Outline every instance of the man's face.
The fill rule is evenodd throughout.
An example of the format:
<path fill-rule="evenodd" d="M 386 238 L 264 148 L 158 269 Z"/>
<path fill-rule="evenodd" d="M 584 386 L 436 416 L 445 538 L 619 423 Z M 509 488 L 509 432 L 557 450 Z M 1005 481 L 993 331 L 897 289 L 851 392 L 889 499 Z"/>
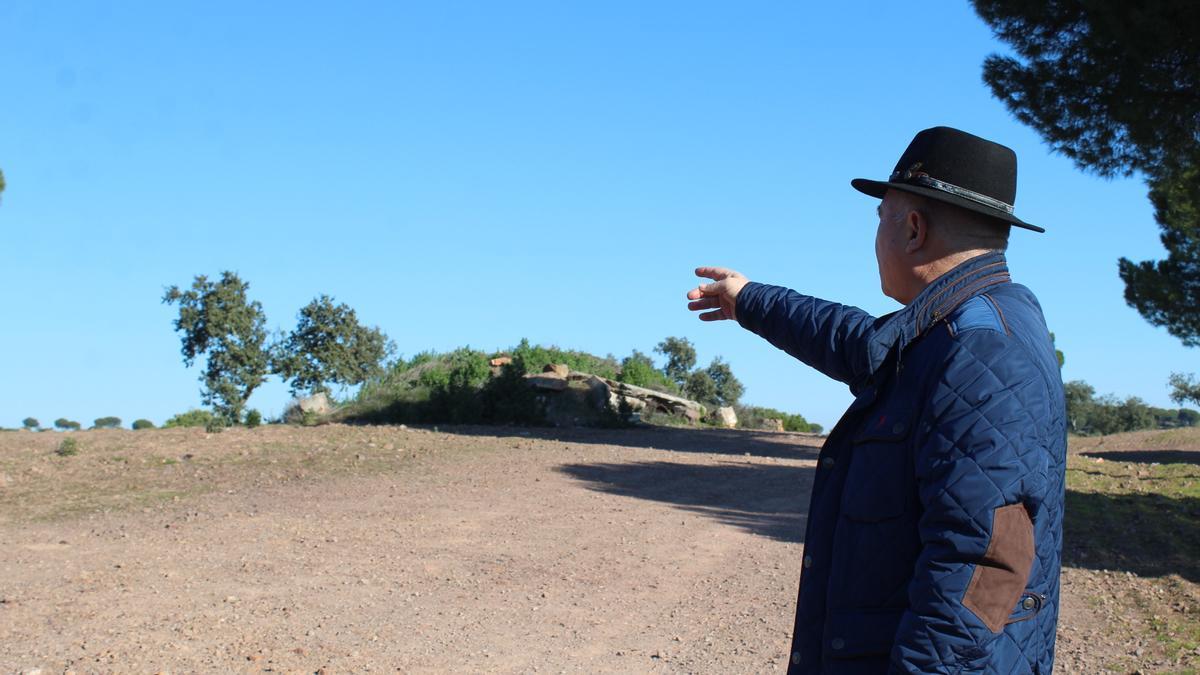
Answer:
<path fill-rule="evenodd" d="M 902 289 L 906 287 L 905 281 L 907 277 L 902 274 L 905 267 L 905 253 L 908 242 L 905 218 L 910 209 L 908 203 L 903 194 L 894 190 L 889 190 L 885 195 L 877 210 L 879 220 L 875 243 L 875 249 L 882 291 L 887 296 L 906 304 Z"/>

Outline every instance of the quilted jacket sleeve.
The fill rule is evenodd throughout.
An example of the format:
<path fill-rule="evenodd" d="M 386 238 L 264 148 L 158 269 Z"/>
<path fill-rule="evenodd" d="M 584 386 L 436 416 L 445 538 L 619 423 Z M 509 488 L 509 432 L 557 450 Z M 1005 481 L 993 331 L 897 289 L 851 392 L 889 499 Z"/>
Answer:
<path fill-rule="evenodd" d="M 1010 672 L 1012 649 L 1004 630 L 1027 585 L 1035 555 L 1033 525 L 1029 514 L 1045 482 L 1046 443 L 1037 430 L 1046 426 L 1037 418 L 1048 410 L 1046 382 L 1035 363 L 1016 341 L 998 332 L 981 330 L 964 334 L 953 342 L 941 374 L 932 381 L 928 407 L 918 420 L 914 461 L 918 495 L 922 510 L 918 521 L 921 549 L 909 587 L 909 606 L 900 623 L 891 654 L 891 672 L 934 673 Z"/>
<path fill-rule="evenodd" d="M 804 295 L 783 287 L 751 282 L 742 289 L 737 298 L 736 316 L 739 324 L 764 338 L 775 346 L 832 378 L 853 386 L 866 377 L 868 369 L 866 343 L 874 331 L 875 318 L 860 309 Z"/>

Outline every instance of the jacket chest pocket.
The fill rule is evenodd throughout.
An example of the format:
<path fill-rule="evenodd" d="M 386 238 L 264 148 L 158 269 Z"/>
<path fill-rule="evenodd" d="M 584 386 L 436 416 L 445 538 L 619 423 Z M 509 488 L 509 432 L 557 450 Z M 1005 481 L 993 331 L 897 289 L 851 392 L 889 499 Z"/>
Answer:
<path fill-rule="evenodd" d="M 911 413 L 878 413 L 851 441 L 850 463 L 843 492 L 842 513 L 851 520 L 862 522 L 877 522 L 898 517 L 904 514 L 913 479 L 910 465 Z"/>

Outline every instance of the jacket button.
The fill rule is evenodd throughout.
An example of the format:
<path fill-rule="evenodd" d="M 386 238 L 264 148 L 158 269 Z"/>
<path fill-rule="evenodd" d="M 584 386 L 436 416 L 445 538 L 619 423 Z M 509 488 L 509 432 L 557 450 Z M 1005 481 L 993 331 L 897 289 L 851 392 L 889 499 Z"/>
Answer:
<path fill-rule="evenodd" d="M 1026 597 L 1021 604 L 1022 608 L 1026 610 L 1031 610 L 1035 608 L 1036 604 L 1036 600 L 1032 597 Z"/>
<path fill-rule="evenodd" d="M 822 468 L 827 469 L 832 469 L 835 463 L 834 457 L 826 457 L 822 458 L 820 464 Z"/>
<path fill-rule="evenodd" d="M 834 650 L 841 650 L 845 645 L 845 641 L 841 638 L 833 638 L 830 644 Z"/>
<path fill-rule="evenodd" d="M 813 563 L 813 559 L 811 555 L 805 555 L 802 562 L 804 568 L 806 569 L 811 567 Z"/>
<path fill-rule="evenodd" d="M 796 651 L 791 654 L 791 663 L 797 665 L 801 663 L 801 653 L 798 651 Z"/>
<path fill-rule="evenodd" d="M 895 434 L 902 434 L 907 429 L 905 422 L 901 421 L 895 423 L 892 428 L 892 432 Z"/>

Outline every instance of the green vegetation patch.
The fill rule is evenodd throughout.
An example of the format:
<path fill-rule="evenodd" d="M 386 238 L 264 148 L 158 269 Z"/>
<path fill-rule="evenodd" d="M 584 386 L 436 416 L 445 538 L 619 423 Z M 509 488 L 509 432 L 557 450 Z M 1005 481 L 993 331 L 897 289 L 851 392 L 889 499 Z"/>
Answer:
<path fill-rule="evenodd" d="M 1066 518 L 1064 526 L 1064 554 L 1069 564 L 1099 569 L 1120 569 L 1132 571 L 1142 576 L 1159 576 L 1176 573 L 1194 582 L 1200 582 L 1200 453 L 1178 453 L 1194 457 L 1193 461 L 1179 461 L 1168 463 L 1141 463 L 1117 461 L 1086 455 L 1069 457 L 1067 473 Z M 1168 453 L 1143 453 L 1149 457 L 1179 457 Z"/>

